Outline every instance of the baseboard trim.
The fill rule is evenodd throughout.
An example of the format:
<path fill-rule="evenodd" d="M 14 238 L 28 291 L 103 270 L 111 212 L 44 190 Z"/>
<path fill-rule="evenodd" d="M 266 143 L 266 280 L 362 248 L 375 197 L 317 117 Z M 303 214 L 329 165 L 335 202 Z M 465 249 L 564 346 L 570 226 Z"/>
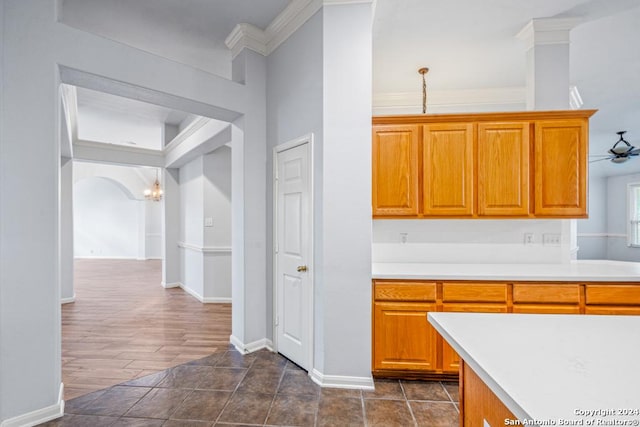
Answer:
<path fill-rule="evenodd" d="M 203 303 L 230 303 L 232 302 L 232 298 L 228 297 L 205 297 L 207 298 L 203 298 Z"/>
<path fill-rule="evenodd" d="M 72 297 L 66 298 L 61 298 L 61 304 L 66 304 L 75 302 L 76 298 L 75 292 L 74 295 Z"/>
<path fill-rule="evenodd" d="M 56 404 L 40 409 L 21 415 L 5 420 L 0 423 L 0 427 L 32 427 L 63 416 L 64 414 L 64 402 L 63 398 L 64 394 L 64 384 L 60 383 L 58 400 Z"/>
<path fill-rule="evenodd" d="M 180 283 L 179 287 L 181 288 L 187 293 L 195 298 L 202 303 L 204 303 L 205 302 L 203 296 L 202 296 L 198 293 L 192 289 L 181 283 Z"/>
<path fill-rule="evenodd" d="M 314 368 L 309 375 L 313 381 L 322 387 L 333 388 L 359 389 L 364 390 L 374 390 L 374 386 L 373 377 L 357 377 L 349 376 L 325 375 Z"/>
<path fill-rule="evenodd" d="M 231 298 L 225 297 L 204 297 L 195 291 L 189 288 L 180 282 L 169 283 L 161 282 L 161 286 L 166 289 L 171 288 L 175 288 L 179 287 L 187 293 L 195 298 L 200 302 L 205 304 L 226 303 L 232 303 Z"/>
<path fill-rule="evenodd" d="M 265 338 L 246 344 L 232 334 L 230 337 L 230 343 L 241 353 L 246 354 L 254 352 L 262 349 L 266 349 L 273 352 L 273 342 L 269 339 Z"/>
<path fill-rule="evenodd" d="M 161 282 L 161 286 L 166 289 L 171 288 L 182 287 L 182 285 L 180 282 L 176 282 L 170 283 Z"/>

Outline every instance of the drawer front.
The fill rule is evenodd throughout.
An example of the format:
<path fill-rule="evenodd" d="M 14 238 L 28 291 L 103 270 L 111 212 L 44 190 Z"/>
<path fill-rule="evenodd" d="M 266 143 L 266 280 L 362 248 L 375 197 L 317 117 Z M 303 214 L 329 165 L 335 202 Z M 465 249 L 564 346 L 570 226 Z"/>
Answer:
<path fill-rule="evenodd" d="M 427 282 L 422 283 L 402 282 L 376 282 L 375 285 L 374 298 L 378 301 L 436 301 L 436 284 Z"/>
<path fill-rule="evenodd" d="M 593 305 L 591 306 L 587 306 L 585 310 L 585 314 L 596 315 L 640 315 L 640 306 L 623 306 L 625 307 L 619 306 Z"/>
<path fill-rule="evenodd" d="M 467 283 L 443 283 L 443 302 L 506 302 L 507 298 L 507 285 L 498 283 L 485 283 L 481 284 Z"/>
<path fill-rule="evenodd" d="M 587 285 L 586 292 L 586 305 L 593 304 L 604 305 L 609 304 L 632 305 L 640 305 L 640 285 Z"/>
<path fill-rule="evenodd" d="M 579 305 L 571 305 L 549 304 L 518 304 L 513 306 L 513 313 L 545 314 L 580 314 L 580 309 Z"/>
<path fill-rule="evenodd" d="M 464 303 L 458 304 L 455 303 L 451 304 L 443 304 L 443 312 L 482 313 L 507 313 L 508 311 L 506 304 L 468 303 Z"/>
<path fill-rule="evenodd" d="M 580 284 L 514 284 L 513 291 L 513 299 L 514 303 L 554 303 L 579 304 L 580 300 Z"/>

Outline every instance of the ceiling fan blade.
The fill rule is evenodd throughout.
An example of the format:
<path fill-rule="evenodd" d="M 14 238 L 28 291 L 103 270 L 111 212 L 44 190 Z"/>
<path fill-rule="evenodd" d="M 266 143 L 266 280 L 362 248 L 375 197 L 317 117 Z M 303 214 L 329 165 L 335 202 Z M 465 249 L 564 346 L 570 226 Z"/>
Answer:
<path fill-rule="evenodd" d="M 589 157 L 603 157 L 610 158 L 613 156 L 609 155 L 589 155 Z"/>
<path fill-rule="evenodd" d="M 599 159 L 589 161 L 589 163 L 592 163 L 601 161 L 606 160 L 610 160 L 614 158 L 615 157 L 608 156 L 610 157 L 607 157 Z"/>
<path fill-rule="evenodd" d="M 628 155 L 637 156 L 639 153 L 640 155 L 640 148 L 636 148 L 632 150 L 628 153 Z"/>

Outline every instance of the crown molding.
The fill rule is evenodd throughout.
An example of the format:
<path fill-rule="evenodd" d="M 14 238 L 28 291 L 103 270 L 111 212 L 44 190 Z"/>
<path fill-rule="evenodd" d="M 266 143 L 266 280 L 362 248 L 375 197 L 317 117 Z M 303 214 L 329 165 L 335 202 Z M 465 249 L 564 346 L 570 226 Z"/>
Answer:
<path fill-rule="evenodd" d="M 267 37 L 265 31 L 251 24 L 242 23 L 236 25 L 225 41 L 226 46 L 231 49 L 233 58 L 245 48 L 250 49 L 258 53 L 267 56 Z"/>
<path fill-rule="evenodd" d="M 264 30 L 249 24 L 237 24 L 225 41 L 226 46 L 230 49 L 234 59 L 245 47 L 265 56 L 267 56 L 273 52 L 315 14 L 319 10 L 324 6 L 330 6 L 354 4 L 374 3 L 374 0 L 292 0 L 289 4 Z"/>
<path fill-rule="evenodd" d="M 570 40 L 570 30 L 584 21 L 580 18 L 537 18 L 530 21 L 517 33 L 516 37 L 526 43 L 527 50 L 539 45 L 569 44 Z"/>
<path fill-rule="evenodd" d="M 268 39 L 266 56 L 274 51 L 312 17 L 323 5 L 322 0 L 293 0 L 272 22 L 265 30 Z"/>

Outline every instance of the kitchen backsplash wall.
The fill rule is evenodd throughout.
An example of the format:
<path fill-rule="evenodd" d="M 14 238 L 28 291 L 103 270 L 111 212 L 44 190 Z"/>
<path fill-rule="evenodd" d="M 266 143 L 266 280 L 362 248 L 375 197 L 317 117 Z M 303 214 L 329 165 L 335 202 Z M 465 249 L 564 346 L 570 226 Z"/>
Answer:
<path fill-rule="evenodd" d="M 419 262 L 442 263 L 561 263 L 568 262 L 575 257 L 572 253 L 571 220 L 431 220 L 373 220 L 373 262 Z"/>

